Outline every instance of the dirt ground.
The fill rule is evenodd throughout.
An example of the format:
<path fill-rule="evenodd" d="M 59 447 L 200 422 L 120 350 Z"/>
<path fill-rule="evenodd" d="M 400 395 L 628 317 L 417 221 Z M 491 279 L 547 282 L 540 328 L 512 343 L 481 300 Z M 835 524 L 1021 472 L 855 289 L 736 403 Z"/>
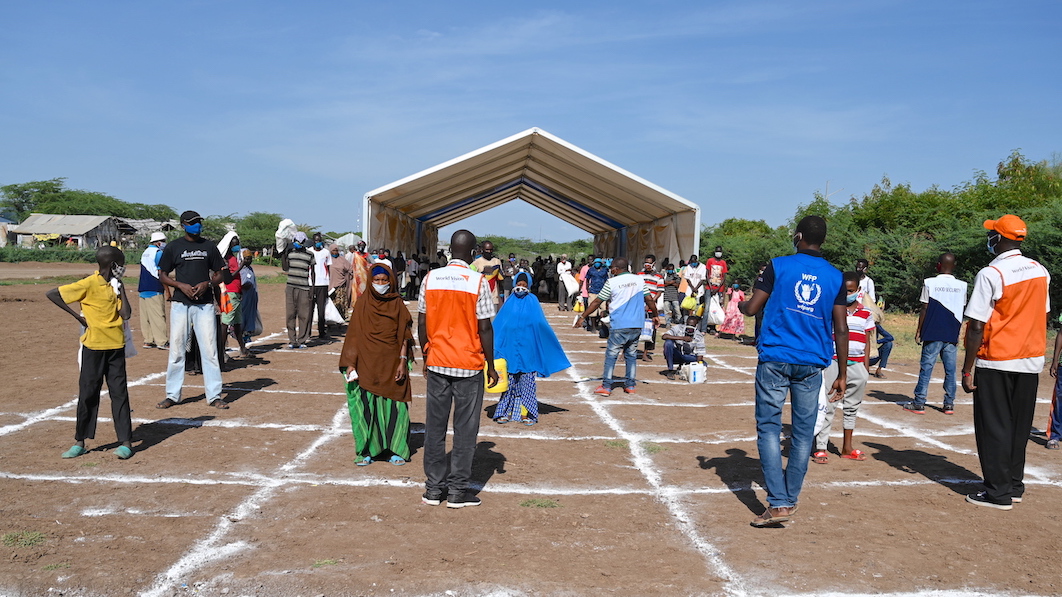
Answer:
<path fill-rule="evenodd" d="M 254 343 L 254 359 L 234 361 L 224 376 L 226 412 L 207 407 L 199 375 L 186 377 L 184 403 L 164 412 L 153 407 L 164 395 L 166 352 L 147 349 L 128 361 L 136 454 L 119 462 L 106 400 L 91 453 L 69 461 L 58 456 L 72 444 L 77 387 L 77 323 L 49 303 L 44 283 L 0 286 L 0 375 L 0 535 L 0 594 L 5 595 L 641 595 L 1062 595 L 1062 575 L 1056 566 L 1062 540 L 1062 459 L 1036 434 L 1029 441 L 1026 500 L 1007 513 L 967 505 L 962 496 L 980 488 L 969 396 L 960 393 L 954 417 L 929 408 L 923 417 L 907 413 L 895 404 L 912 396 L 917 362 L 893 361 L 885 379 L 871 380 L 856 432 L 857 446 L 869 455 L 864 463 L 838 459 L 810 467 L 797 517 L 782 528 L 753 529 L 748 523 L 765 505 L 756 451 L 753 406 L 754 347 L 711 338 L 708 383 L 695 386 L 661 377 L 662 357 L 638 366 L 638 394 L 593 395 L 602 366 L 604 342 L 584 331 L 570 329 L 571 316 L 544 305 L 574 366 L 537 384 L 543 412 L 538 426 L 497 425 L 484 413 L 473 475 L 484 505 L 456 510 L 422 505 L 421 434 L 424 378 L 414 377 L 414 454 L 409 465 L 356 467 L 344 393 L 336 367 L 341 341 L 300 350 L 285 349 L 283 284 L 261 285 L 265 334 Z M 0 266 L 0 278 L 87 274 L 69 265 Z M 1035 426 L 1045 428 L 1052 379 L 1042 375 Z M 934 379 L 929 404 L 940 406 L 942 379 Z"/>

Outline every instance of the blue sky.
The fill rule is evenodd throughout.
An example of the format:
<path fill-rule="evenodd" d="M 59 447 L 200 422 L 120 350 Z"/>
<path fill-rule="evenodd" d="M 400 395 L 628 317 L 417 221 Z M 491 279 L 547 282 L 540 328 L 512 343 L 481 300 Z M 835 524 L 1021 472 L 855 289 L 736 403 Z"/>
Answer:
<path fill-rule="evenodd" d="M 834 203 L 868 192 L 883 175 L 921 190 L 933 184 L 948 188 L 994 167 L 1016 148 L 1035 161 L 1062 152 L 1062 121 L 1057 114 L 1062 91 L 1062 3 L 1054 1 L 711 2 L 707 1 L 502 3 L 496 2 L 58 2 L 44 1 L 0 4 L 0 132 L 0 185 L 61 177 L 72 187 L 103 192 L 128 201 L 165 204 L 212 214 L 272 211 L 327 230 L 360 229 L 360 197 L 368 191 L 536 125 L 701 206 L 706 225 L 736 216 L 783 225 L 798 206 L 829 185 Z M 527 205 L 511 203 L 461 223 L 474 231 L 557 240 L 585 237 L 583 232 Z"/>

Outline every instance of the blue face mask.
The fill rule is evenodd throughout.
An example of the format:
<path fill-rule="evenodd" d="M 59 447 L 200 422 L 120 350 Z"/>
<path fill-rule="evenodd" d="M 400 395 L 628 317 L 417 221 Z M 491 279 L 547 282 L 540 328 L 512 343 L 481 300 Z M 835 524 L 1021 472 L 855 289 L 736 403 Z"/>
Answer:
<path fill-rule="evenodd" d="M 314 246 L 315 246 L 315 248 L 319 249 L 323 248 L 323 242 L 316 242 Z"/>
<path fill-rule="evenodd" d="M 233 254 L 238 255 L 239 255 L 242 249 L 243 248 L 239 245 L 235 245 L 231 250 Z"/>
<path fill-rule="evenodd" d="M 197 236 L 201 234 L 202 230 L 202 223 L 200 222 L 194 224 L 186 225 L 185 228 L 186 233 L 193 236 Z"/>
<path fill-rule="evenodd" d="M 297 242 L 293 242 L 293 246 L 295 249 L 299 249 L 303 248 L 303 245 L 301 243 Z"/>

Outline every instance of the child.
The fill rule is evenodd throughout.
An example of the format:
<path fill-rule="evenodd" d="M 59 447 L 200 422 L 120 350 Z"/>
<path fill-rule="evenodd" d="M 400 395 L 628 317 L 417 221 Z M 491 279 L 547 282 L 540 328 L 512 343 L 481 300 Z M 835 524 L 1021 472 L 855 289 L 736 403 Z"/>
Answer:
<path fill-rule="evenodd" d="M 76 443 L 62 454 L 62 458 L 74 458 L 86 453 L 85 438 L 94 439 L 102 384 L 106 377 L 111 403 L 112 416 L 120 445 L 114 452 L 121 459 L 128 459 L 134 454 L 131 445 L 132 429 L 126 377 L 125 342 L 123 322 L 131 316 L 131 307 L 121 280 L 125 270 L 125 256 L 118 247 L 104 246 L 98 249 L 96 255 L 99 270 L 83 280 L 48 291 L 46 295 L 52 302 L 72 315 L 86 329 L 81 336 L 82 353 L 75 437 Z M 71 309 L 69 303 L 80 302 L 83 316 Z"/>
<path fill-rule="evenodd" d="M 857 272 L 846 272 L 843 277 L 847 296 L 847 322 L 849 330 L 849 337 L 847 361 L 847 384 L 843 398 L 843 444 L 839 454 L 842 458 L 860 461 L 865 460 L 865 454 L 860 450 L 854 449 L 852 439 L 857 414 L 861 404 L 870 373 L 866 355 L 866 345 L 868 334 L 874 330 L 875 324 L 873 314 L 859 301 L 859 278 Z M 825 464 L 830 460 L 826 451 L 835 408 L 831 405 L 826 412 L 822 430 L 816 436 L 816 450 L 812 456 L 814 463 Z M 823 387 L 830 388 L 839 373 L 836 361 L 839 355 L 834 355 L 834 360 L 823 373 Z"/>

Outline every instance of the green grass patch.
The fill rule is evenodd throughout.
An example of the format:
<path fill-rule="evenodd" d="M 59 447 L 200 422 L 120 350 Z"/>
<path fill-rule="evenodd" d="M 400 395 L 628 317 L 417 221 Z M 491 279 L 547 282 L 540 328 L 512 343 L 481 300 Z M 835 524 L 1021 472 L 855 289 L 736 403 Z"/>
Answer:
<path fill-rule="evenodd" d="M 557 508 L 562 506 L 559 503 L 553 500 L 538 498 L 532 498 L 524 501 L 520 503 L 520 506 L 530 508 Z"/>
<path fill-rule="evenodd" d="M 283 284 L 287 282 L 287 275 L 283 273 L 279 273 L 275 274 L 259 276 L 256 279 L 259 284 Z"/>
<path fill-rule="evenodd" d="M 642 442 L 641 446 L 647 453 L 651 455 L 656 454 L 660 452 L 666 451 L 668 448 L 655 443 L 649 442 Z"/>
<path fill-rule="evenodd" d="M 43 567 L 42 570 L 47 571 L 52 571 L 60 569 L 65 569 L 70 567 L 70 564 L 66 562 L 50 564 Z"/>
<path fill-rule="evenodd" d="M 320 568 L 320 567 L 337 565 L 339 563 L 338 560 L 332 559 L 325 559 L 321 560 L 315 560 L 311 567 L 316 568 Z"/>
<path fill-rule="evenodd" d="M 2 536 L 2 540 L 3 544 L 8 547 L 31 547 L 39 545 L 45 541 L 46 537 L 43 533 L 31 531 L 8 533 Z"/>
<path fill-rule="evenodd" d="M 629 447 L 629 442 L 626 440 L 605 440 L 605 446 L 609 448 L 620 449 L 625 449 Z"/>
<path fill-rule="evenodd" d="M 80 465 L 81 467 L 85 467 L 89 468 L 98 466 L 101 463 L 97 462 L 85 462 Z"/>

